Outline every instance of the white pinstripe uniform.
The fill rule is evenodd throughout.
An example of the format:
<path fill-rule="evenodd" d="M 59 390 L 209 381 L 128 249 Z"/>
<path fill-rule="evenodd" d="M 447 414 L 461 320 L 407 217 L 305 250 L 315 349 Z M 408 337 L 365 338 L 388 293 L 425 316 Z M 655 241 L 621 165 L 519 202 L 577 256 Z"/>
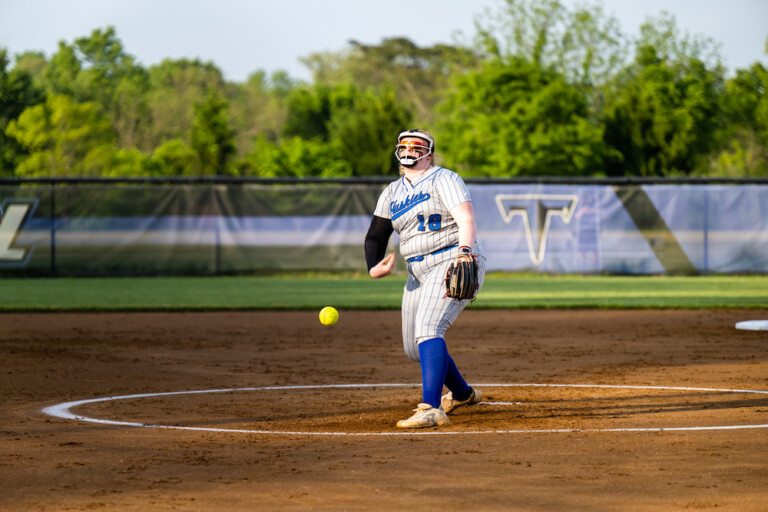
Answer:
<path fill-rule="evenodd" d="M 434 338 L 442 337 L 470 300 L 461 301 L 445 297 L 446 292 L 444 282 L 447 271 L 458 253 L 458 226 L 450 213 L 451 209 L 464 202 L 471 200 L 468 189 L 459 175 L 452 171 L 433 165 L 414 183 L 403 177 L 388 185 L 379 198 L 374 215 L 391 220 L 393 228 L 400 236 L 400 252 L 407 262 L 408 276 L 404 290 L 401 312 L 404 350 L 413 361 L 419 362 L 418 343 Z M 477 256 L 479 282 L 482 287 L 485 273 L 485 258 L 480 246 L 477 242 L 472 250 Z"/>

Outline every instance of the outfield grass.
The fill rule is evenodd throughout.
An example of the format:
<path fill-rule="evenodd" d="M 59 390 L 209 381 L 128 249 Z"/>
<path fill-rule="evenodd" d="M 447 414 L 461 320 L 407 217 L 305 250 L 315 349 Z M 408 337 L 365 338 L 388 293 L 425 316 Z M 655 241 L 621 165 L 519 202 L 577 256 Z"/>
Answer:
<path fill-rule="evenodd" d="M 297 309 L 314 310 L 330 304 L 339 309 L 399 309 L 405 274 L 374 281 L 365 275 L 313 275 L 206 277 L 126 278 L 48 278 L 0 279 L 0 311 L 65 311 L 198 310 Z M 539 308 L 768 308 L 768 276 L 651 277 L 647 276 L 553 276 L 491 273 L 479 297 L 470 307 L 480 309 Z"/>

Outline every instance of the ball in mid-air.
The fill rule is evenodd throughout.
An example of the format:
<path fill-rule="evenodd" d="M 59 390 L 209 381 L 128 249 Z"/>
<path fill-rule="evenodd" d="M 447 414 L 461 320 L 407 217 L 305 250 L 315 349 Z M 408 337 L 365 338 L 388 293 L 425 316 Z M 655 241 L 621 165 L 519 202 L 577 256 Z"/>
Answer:
<path fill-rule="evenodd" d="M 339 314 L 337 310 L 333 307 L 327 306 L 320 311 L 319 316 L 320 322 L 324 325 L 329 326 L 335 324 L 339 318 Z"/>

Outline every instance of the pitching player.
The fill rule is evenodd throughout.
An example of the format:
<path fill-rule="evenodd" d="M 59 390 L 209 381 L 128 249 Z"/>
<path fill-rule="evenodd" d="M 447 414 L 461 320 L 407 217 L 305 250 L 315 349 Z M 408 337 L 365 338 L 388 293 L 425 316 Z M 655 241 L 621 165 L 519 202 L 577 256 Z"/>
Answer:
<path fill-rule="evenodd" d="M 408 276 L 404 289 L 401 314 L 404 351 L 413 361 L 421 363 L 423 399 L 411 417 L 396 423 L 399 428 L 417 428 L 444 425 L 450 422 L 446 414 L 460 406 L 476 404 L 482 400 L 481 392 L 466 383 L 448 352 L 444 334 L 470 300 L 457 300 L 446 297 L 445 280 L 448 267 L 461 260 L 476 259 L 478 266 L 478 290 L 482 283 L 485 272 L 485 258 L 477 241 L 474 211 L 469 192 L 461 177 L 453 171 L 434 165 L 435 140 L 430 133 L 422 130 L 409 130 L 399 134 L 395 154 L 400 164 L 401 177 L 387 186 L 379 198 L 365 242 L 365 254 L 370 276 L 375 279 L 391 275 L 395 264 L 395 253 L 385 254 L 389 239 L 394 230 L 400 234 L 400 251 L 407 263 Z M 441 397 L 443 385 L 450 391 Z"/>

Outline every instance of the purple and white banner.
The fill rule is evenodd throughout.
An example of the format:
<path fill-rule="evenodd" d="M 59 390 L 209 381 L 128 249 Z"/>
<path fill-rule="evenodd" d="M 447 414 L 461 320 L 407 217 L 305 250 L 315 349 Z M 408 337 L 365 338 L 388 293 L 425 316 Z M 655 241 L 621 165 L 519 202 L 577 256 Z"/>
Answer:
<path fill-rule="evenodd" d="M 384 185 L 279 185 L 238 185 L 87 186 L 72 187 L 0 187 L 0 271 L 6 274 L 60 274 L 85 275 L 184 273 L 235 273 L 256 271 L 325 270 L 365 271 L 363 243 L 377 198 Z M 469 185 L 475 208 L 479 239 L 488 257 L 488 270 L 552 273 L 668 274 L 768 273 L 768 185 Z M 393 251 L 398 241 L 396 234 L 391 241 Z"/>

